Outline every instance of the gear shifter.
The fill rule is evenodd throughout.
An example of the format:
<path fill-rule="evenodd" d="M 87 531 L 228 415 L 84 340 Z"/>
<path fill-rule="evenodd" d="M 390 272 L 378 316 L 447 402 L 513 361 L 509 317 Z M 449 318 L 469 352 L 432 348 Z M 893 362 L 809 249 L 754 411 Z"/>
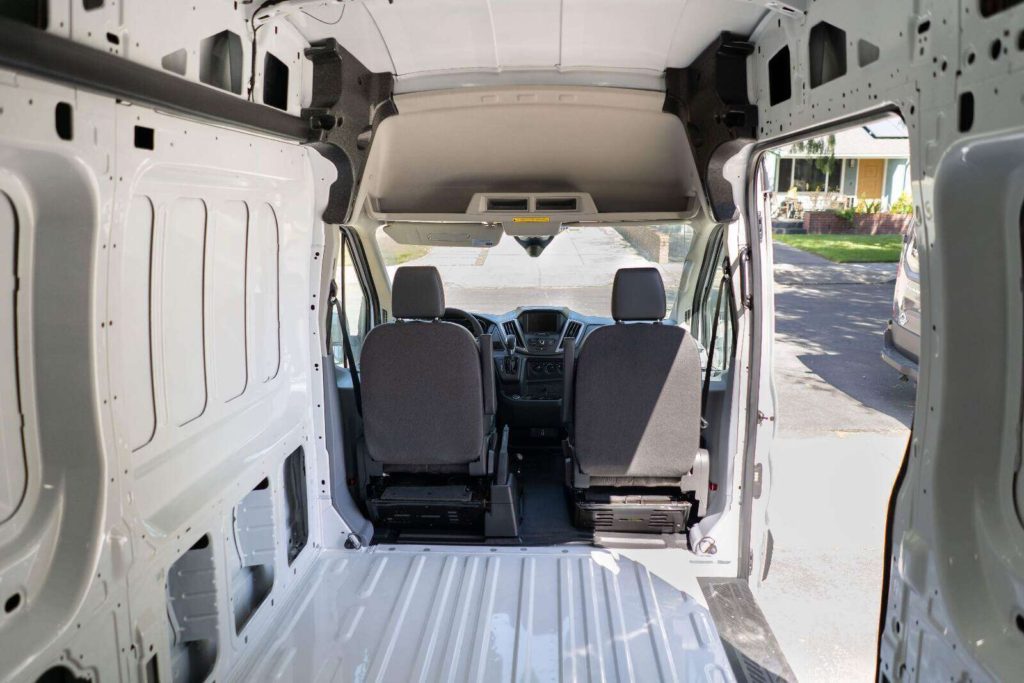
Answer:
<path fill-rule="evenodd" d="M 503 358 L 502 369 L 505 375 L 511 377 L 518 375 L 518 359 L 515 354 L 516 342 L 515 336 L 511 335 L 506 335 L 503 340 L 505 351 L 505 357 Z"/>

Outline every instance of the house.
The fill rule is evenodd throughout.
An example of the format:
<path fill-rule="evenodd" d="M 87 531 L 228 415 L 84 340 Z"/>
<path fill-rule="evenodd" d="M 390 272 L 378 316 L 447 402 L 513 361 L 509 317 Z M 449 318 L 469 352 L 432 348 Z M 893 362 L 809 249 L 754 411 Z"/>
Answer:
<path fill-rule="evenodd" d="M 828 138 L 819 138 L 820 145 L 788 146 L 771 155 L 767 160 L 773 191 L 792 199 L 804 210 L 850 207 L 862 200 L 880 202 L 882 210 L 886 210 L 904 193 L 910 194 L 909 143 L 906 126 L 900 119 L 893 117 L 874 123 L 838 132 Z"/>

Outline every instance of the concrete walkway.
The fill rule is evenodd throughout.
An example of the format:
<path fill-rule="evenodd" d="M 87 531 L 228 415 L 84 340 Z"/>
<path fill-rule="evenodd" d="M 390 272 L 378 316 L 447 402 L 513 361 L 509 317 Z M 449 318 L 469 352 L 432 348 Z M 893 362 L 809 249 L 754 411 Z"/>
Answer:
<path fill-rule="evenodd" d="M 892 263 L 844 264 L 834 263 L 820 256 L 794 248 L 779 242 L 774 242 L 774 264 L 775 280 L 777 284 L 810 286 L 817 285 L 850 284 L 883 284 L 895 281 L 897 264 Z"/>

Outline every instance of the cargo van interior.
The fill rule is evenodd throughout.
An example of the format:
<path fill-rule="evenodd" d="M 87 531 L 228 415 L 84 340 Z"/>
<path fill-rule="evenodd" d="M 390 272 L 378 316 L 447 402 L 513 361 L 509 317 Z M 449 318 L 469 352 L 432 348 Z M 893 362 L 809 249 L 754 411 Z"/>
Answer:
<path fill-rule="evenodd" d="M 922 211 L 941 151 L 966 134 L 1007 128 L 978 89 L 969 102 L 945 83 L 952 31 L 979 20 L 956 7 L 902 8 L 907 26 L 882 27 L 860 3 L 726 0 L 630 2 L 329 0 L 37 2 L 0 6 L 0 259 L 4 264 L 0 351 L 0 680 L 193 682 L 239 680 L 793 680 L 792 671 L 755 599 L 774 552 L 767 516 L 775 419 L 771 226 L 761 153 L 785 141 L 884 115 L 902 115 L 912 137 L 915 206 Z M 892 599 L 901 621 L 884 621 L 881 670 L 887 682 L 914 656 L 901 629 L 918 603 Z M 927 406 L 930 340 L 922 341 L 922 392 Z M 893 574 L 894 597 L 923 587 Z"/>
<path fill-rule="evenodd" d="M 662 96 L 622 89 L 505 87 L 474 91 L 399 95 L 394 104 L 403 113 L 380 122 L 349 227 L 339 233 L 346 255 L 334 269 L 337 306 L 329 308 L 330 336 L 350 494 L 373 525 L 376 540 L 544 545 L 566 543 L 686 548 L 701 541 L 698 521 L 727 509 L 726 496 L 709 494 L 709 487 L 729 481 L 727 398 L 736 321 L 731 293 L 722 296 L 724 229 L 699 206 L 697 173 L 692 157 L 671 152 L 686 147 L 680 119 L 661 111 Z M 680 244 L 670 269 L 665 255 L 673 228 Z M 636 131 L 627 140 L 615 134 L 621 125 Z"/>

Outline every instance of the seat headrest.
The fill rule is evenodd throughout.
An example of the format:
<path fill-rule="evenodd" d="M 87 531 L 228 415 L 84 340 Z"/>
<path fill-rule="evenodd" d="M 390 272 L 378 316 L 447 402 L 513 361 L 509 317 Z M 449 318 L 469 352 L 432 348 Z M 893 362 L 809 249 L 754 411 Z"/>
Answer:
<path fill-rule="evenodd" d="M 445 310 L 445 300 L 442 282 L 438 270 L 432 266 L 402 266 L 395 271 L 392 287 L 392 312 L 395 318 L 404 319 L 431 319 L 443 317 Z"/>
<path fill-rule="evenodd" d="M 666 297 L 661 274 L 655 267 L 621 269 L 617 271 L 614 280 L 612 296 L 612 317 L 618 321 L 662 320 L 666 314 Z"/>

